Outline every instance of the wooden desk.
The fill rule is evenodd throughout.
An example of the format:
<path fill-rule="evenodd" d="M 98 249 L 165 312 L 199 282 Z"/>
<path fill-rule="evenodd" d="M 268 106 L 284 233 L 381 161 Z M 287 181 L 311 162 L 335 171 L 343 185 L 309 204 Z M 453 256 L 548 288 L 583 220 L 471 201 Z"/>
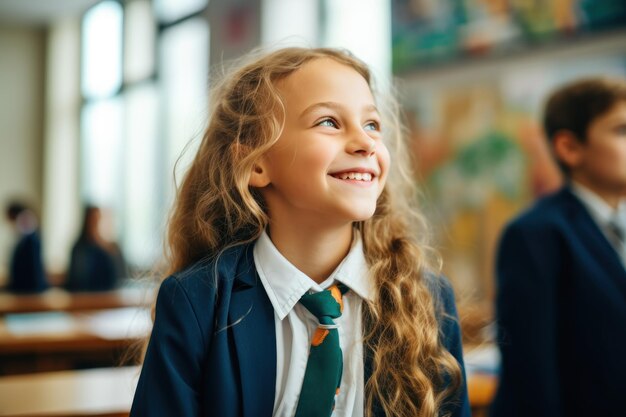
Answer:
<path fill-rule="evenodd" d="M 124 367 L 81 371 L 71 371 L 0 377 L 0 416 L 56 416 L 54 417 L 71 416 L 126 417 L 128 413 L 140 371 L 140 367 Z M 473 373 L 468 379 L 468 386 L 470 402 L 473 411 L 480 413 L 485 411 L 491 402 L 497 383 L 496 376 Z"/>
<path fill-rule="evenodd" d="M 127 417 L 130 409 L 140 369 L 136 367 L 123 367 L 80 371 L 69 371 L 4 377 L 0 377 L 0 416 L 25 417 L 42 417 L 46 416 L 65 417 Z"/>
<path fill-rule="evenodd" d="M 88 293 L 71 293 L 59 288 L 53 288 L 40 294 L 26 295 L 19 295 L 0 291 L 0 315 L 15 313 L 54 311 L 81 311 L 131 307 L 150 306 L 154 298 L 156 288 L 152 286 L 135 286 L 106 292 Z"/>
<path fill-rule="evenodd" d="M 84 312 L 54 312 L 10 314 L 0 318 L 0 375 L 60 370 L 99 366 L 114 366 L 126 362 L 123 358 L 132 359 L 128 355 L 130 346 L 147 337 L 151 324 L 149 310 L 135 307 Z"/>

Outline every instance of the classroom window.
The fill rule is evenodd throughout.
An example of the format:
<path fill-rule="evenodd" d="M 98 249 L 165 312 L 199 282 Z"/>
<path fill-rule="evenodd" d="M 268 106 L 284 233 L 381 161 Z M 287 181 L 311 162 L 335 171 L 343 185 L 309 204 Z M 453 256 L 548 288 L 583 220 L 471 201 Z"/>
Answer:
<path fill-rule="evenodd" d="M 122 176 L 123 166 L 121 158 L 122 152 L 123 104 L 119 97 L 115 98 L 100 100 L 86 104 L 83 109 L 81 117 L 82 121 L 81 135 L 82 139 L 81 155 L 82 169 L 82 195 L 84 200 L 97 205 L 118 209 L 122 200 L 118 192 L 122 182 Z"/>
<path fill-rule="evenodd" d="M 149 78 L 154 75 L 155 60 L 155 48 L 156 26 L 154 14 L 149 0 L 135 0 L 127 3 L 125 7 L 124 46 L 124 83 L 131 83 L 138 82 Z"/>
<path fill-rule="evenodd" d="M 83 20 L 82 65 L 82 91 L 84 96 L 90 98 L 110 97 L 117 92 L 121 86 L 122 80 L 122 27 L 123 13 L 121 4 L 115 1 L 105 1 L 98 4 L 86 12 Z"/>
<path fill-rule="evenodd" d="M 86 12 L 82 21 L 82 40 L 81 89 L 83 100 L 81 113 L 80 188 L 82 201 L 112 209 L 116 221 L 114 234 L 132 268 L 149 271 L 160 256 L 166 220 L 173 196 L 173 170 L 176 161 L 187 144 L 203 132 L 206 117 L 209 44 L 209 28 L 202 12 L 206 6 L 206 0 L 168 1 L 131 0 L 123 2 L 108 0 L 97 4 Z M 184 161 L 193 154 L 195 141 L 177 165 L 178 180 L 188 164 Z"/>
<path fill-rule="evenodd" d="M 191 15 L 200 11 L 206 7 L 208 0 L 154 0 L 155 7 L 157 15 L 160 21 L 168 23 L 178 20 L 186 16 Z"/>
<path fill-rule="evenodd" d="M 168 187 L 166 188 L 165 205 L 169 206 L 172 200 L 173 188 L 172 176 L 175 168 L 175 178 L 178 183 L 195 153 L 206 122 L 209 37 L 209 27 L 203 18 L 194 18 L 164 31 L 161 38 L 159 70 L 161 78 L 161 92 L 163 99 L 163 122 L 165 162 L 164 180 Z"/>

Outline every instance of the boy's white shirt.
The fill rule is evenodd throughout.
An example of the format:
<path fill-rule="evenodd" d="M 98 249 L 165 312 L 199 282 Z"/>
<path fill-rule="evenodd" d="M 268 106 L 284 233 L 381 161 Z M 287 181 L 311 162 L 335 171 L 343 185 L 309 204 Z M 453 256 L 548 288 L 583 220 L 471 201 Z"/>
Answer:
<path fill-rule="evenodd" d="M 626 246 L 623 244 L 617 245 L 611 237 L 611 233 L 609 230 L 609 222 L 616 222 L 622 229 L 626 231 L 626 202 L 621 200 L 617 209 L 614 209 L 598 195 L 588 188 L 572 180 L 571 185 L 571 189 L 573 193 L 581 202 L 597 225 L 614 247 L 622 260 L 622 264 L 626 266 Z"/>
<path fill-rule="evenodd" d="M 329 287 L 337 280 L 351 289 L 344 296 L 344 304 L 342 316 L 334 321 L 339 325 L 339 338 L 344 360 L 344 366 L 339 396 L 336 401 L 333 417 L 362 417 L 364 413 L 364 372 L 362 334 L 362 299 L 371 300 L 374 293 L 373 286 L 363 251 L 363 245 L 359 233 L 355 231 L 351 248 L 348 254 L 327 280 L 318 284 L 294 266 L 277 250 L 268 235 L 264 232 L 255 244 L 253 252 L 255 265 L 262 283 L 274 308 L 275 317 L 277 360 L 275 397 L 273 413 L 273 417 L 294 417 L 306 368 L 312 334 L 317 327 L 318 321 L 309 311 L 297 302 L 307 291 L 318 292 Z"/>

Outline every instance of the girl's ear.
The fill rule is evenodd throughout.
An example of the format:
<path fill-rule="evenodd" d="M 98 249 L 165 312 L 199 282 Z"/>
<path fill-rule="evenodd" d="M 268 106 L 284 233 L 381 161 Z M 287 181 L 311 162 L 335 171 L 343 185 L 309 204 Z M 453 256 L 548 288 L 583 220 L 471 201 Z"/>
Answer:
<path fill-rule="evenodd" d="M 265 187 L 271 183 L 271 181 L 267 167 L 266 161 L 264 157 L 263 157 L 253 166 L 249 182 L 249 186 L 257 188 L 261 188 Z"/>
<path fill-rule="evenodd" d="M 262 188 L 270 184 L 269 173 L 267 169 L 267 163 L 264 156 L 254 164 L 248 183 L 249 187 Z M 234 159 L 240 159 L 249 154 L 251 150 L 248 146 L 237 142 L 231 143 L 231 151 L 234 155 Z"/>
<path fill-rule="evenodd" d="M 584 156 L 584 145 L 571 131 L 563 130 L 555 133 L 553 140 L 553 149 L 556 157 L 565 165 L 571 169 L 577 168 Z"/>

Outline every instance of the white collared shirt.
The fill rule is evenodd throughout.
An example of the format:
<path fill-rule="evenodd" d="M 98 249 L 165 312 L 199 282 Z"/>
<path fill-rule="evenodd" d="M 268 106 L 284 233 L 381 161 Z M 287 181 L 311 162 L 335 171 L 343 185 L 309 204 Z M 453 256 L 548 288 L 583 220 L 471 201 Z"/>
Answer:
<path fill-rule="evenodd" d="M 614 209 L 599 196 L 588 188 L 572 180 L 571 185 L 571 189 L 575 196 L 578 198 L 607 238 L 617 251 L 624 265 L 626 266 L 626 247 L 623 243 L 619 244 L 615 241 L 609 228 L 609 224 L 613 222 L 617 223 L 623 230 L 626 230 L 626 203 L 621 201 L 617 209 Z"/>
<path fill-rule="evenodd" d="M 301 296 L 308 292 L 319 292 L 331 286 L 337 280 L 351 289 L 343 297 L 343 309 L 342 316 L 334 320 L 338 325 L 339 338 L 344 360 L 344 366 L 339 395 L 336 401 L 332 417 L 362 417 L 364 405 L 364 371 L 361 323 L 362 299 L 370 300 L 373 294 L 372 282 L 369 277 L 369 270 L 364 256 L 362 243 L 359 233 L 355 231 L 352 246 L 348 254 L 327 280 L 318 284 L 290 263 L 275 247 L 268 235 L 264 232 L 255 244 L 253 252 L 255 265 L 262 283 L 274 308 L 276 332 L 277 365 L 275 397 L 273 413 L 273 417 L 294 417 L 306 368 L 312 334 L 317 327 L 318 321 L 305 307 L 298 303 Z"/>

